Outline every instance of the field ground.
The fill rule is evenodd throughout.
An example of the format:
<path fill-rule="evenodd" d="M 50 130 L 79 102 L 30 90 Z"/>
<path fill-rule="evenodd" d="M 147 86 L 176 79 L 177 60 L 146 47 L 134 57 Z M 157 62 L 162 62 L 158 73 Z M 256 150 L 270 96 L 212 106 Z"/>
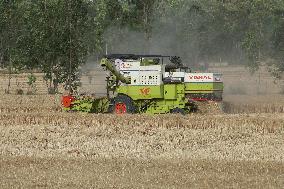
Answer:
<path fill-rule="evenodd" d="M 0 166 L 0 170 L 1 188 L 97 188 L 283 188 L 284 183 L 283 164 L 274 162 L 238 161 L 230 161 L 230 162 L 214 160 L 195 160 L 197 159 L 183 161 L 173 160 L 151 160 L 143 161 L 119 158 L 110 160 L 101 159 L 90 160 L 83 158 L 74 159 L 48 158 L 40 159 L 42 158 L 12 157 L 1 157 Z"/>
<path fill-rule="evenodd" d="M 276 94 L 267 94 L 265 95 L 225 95 L 224 100 L 224 111 L 227 113 L 232 113 L 236 114 L 243 113 L 284 113 L 284 95 Z"/>
<path fill-rule="evenodd" d="M 272 101 L 266 96 L 231 95 L 225 97 L 225 109 L 231 114 L 218 112 L 192 114 L 187 116 L 171 115 L 150 116 L 144 115 L 130 115 L 124 116 L 84 114 L 80 113 L 63 113 L 58 104 L 61 97 L 44 95 L 34 96 L 3 95 L 0 100 L 0 188 L 7 188 L 168 188 L 284 188 L 284 115 L 282 110 L 284 103 L 284 98 L 280 96 L 274 96 L 276 100 Z"/>

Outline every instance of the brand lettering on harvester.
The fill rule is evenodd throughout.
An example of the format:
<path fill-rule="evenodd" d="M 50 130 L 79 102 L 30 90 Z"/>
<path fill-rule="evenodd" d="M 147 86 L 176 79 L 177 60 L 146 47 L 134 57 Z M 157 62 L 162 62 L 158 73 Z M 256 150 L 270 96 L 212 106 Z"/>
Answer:
<path fill-rule="evenodd" d="M 209 76 L 189 76 L 189 79 L 201 80 L 206 79 L 210 80 L 213 79 Z"/>
<path fill-rule="evenodd" d="M 140 89 L 141 94 L 147 96 L 145 95 L 149 95 L 150 91 L 150 88 L 144 88 Z"/>

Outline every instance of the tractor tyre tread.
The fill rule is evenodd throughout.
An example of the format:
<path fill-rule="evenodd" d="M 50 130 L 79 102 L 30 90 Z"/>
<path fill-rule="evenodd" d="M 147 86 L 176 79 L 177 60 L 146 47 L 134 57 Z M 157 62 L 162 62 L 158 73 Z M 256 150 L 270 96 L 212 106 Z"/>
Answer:
<path fill-rule="evenodd" d="M 112 99 L 111 104 L 112 104 L 109 108 L 109 112 L 115 112 L 115 107 L 117 103 L 124 103 L 126 105 L 126 109 L 128 114 L 132 114 L 136 113 L 136 108 L 133 101 L 129 96 L 123 95 L 120 95 L 116 96 L 116 97 Z"/>

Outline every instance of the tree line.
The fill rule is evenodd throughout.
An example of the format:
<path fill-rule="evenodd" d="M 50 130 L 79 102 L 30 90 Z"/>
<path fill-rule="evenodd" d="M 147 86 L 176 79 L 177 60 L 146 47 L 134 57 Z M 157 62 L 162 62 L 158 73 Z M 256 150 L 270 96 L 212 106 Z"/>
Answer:
<path fill-rule="evenodd" d="M 253 71 L 257 70 L 261 62 L 265 62 L 273 67 L 272 72 L 275 77 L 280 77 L 280 73 L 284 71 L 283 59 L 284 41 L 284 0 L 162 0 L 21 0 L 0 0 L 0 65 L 11 72 L 18 70 L 32 70 L 37 69 L 42 71 L 51 89 L 56 90 L 59 84 L 63 84 L 67 89 L 76 88 L 79 78 L 78 69 L 91 57 L 103 55 L 106 51 L 116 53 L 157 53 L 181 56 L 186 64 L 194 67 L 201 62 L 209 63 L 219 61 L 231 64 L 244 64 Z"/>

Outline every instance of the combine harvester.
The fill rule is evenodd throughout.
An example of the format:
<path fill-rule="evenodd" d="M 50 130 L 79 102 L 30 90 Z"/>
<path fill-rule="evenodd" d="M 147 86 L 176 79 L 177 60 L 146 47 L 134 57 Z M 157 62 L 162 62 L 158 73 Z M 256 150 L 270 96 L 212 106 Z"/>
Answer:
<path fill-rule="evenodd" d="M 110 74 L 106 77 L 107 83 L 107 97 L 98 99 L 86 96 L 81 96 L 75 97 L 70 95 L 62 97 L 62 104 L 67 111 L 77 111 L 93 113 L 108 113 L 123 114 L 127 113 L 132 114 L 136 113 L 159 114 L 175 113 L 186 114 L 197 110 L 196 101 L 222 101 L 223 85 L 221 74 L 209 73 L 191 73 L 190 69 L 182 65 L 180 57 L 175 57 L 155 55 L 148 55 L 114 54 L 105 56 L 101 61 L 101 66 Z M 168 59 L 170 63 L 164 62 Z"/>

